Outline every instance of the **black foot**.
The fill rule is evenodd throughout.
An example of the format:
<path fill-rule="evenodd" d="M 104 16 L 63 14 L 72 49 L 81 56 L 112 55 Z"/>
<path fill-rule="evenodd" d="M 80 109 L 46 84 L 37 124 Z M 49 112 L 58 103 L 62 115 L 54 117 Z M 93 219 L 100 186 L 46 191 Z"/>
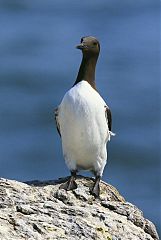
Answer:
<path fill-rule="evenodd" d="M 76 189 L 77 187 L 77 185 L 75 181 L 76 176 L 76 172 L 71 172 L 71 176 L 67 182 L 61 184 L 59 188 L 59 189 L 63 189 L 67 190 L 67 191 Z"/>
<path fill-rule="evenodd" d="M 91 194 L 95 196 L 95 197 L 99 197 L 100 193 L 100 188 L 99 184 L 100 180 L 100 176 L 98 176 L 95 178 L 95 182 L 91 192 Z"/>

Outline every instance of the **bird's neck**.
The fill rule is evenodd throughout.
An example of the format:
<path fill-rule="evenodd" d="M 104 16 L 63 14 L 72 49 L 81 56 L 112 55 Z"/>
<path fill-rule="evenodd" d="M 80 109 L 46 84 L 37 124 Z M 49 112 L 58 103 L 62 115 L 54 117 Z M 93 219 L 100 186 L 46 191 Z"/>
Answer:
<path fill-rule="evenodd" d="M 81 64 L 79 70 L 76 80 L 74 84 L 75 85 L 79 82 L 83 80 L 87 81 L 94 89 L 96 89 L 95 78 L 95 70 L 98 57 L 99 56 L 93 56 L 87 57 L 89 56 L 83 56 Z"/>

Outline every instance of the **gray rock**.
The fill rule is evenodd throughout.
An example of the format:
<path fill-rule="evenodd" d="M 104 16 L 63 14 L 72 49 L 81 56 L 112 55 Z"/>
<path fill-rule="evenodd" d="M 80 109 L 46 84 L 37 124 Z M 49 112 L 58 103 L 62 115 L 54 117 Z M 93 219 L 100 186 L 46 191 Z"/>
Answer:
<path fill-rule="evenodd" d="M 79 176 L 77 180 L 78 187 L 76 190 L 67 192 L 59 189 L 60 184 L 66 180 L 66 177 L 55 181 L 46 181 L 42 182 L 38 181 L 34 181 L 23 183 L 12 180 L 0 179 L 0 240 L 54 240 L 58 239 L 81 240 L 89 239 L 94 240 L 124 240 L 128 239 L 135 240 L 158 240 L 159 238 L 153 223 L 143 217 L 143 213 L 134 205 L 125 201 L 125 200 L 114 187 L 101 181 L 101 194 L 99 199 L 96 199 L 89 193 L 93 183 L 92 179 Z"/>

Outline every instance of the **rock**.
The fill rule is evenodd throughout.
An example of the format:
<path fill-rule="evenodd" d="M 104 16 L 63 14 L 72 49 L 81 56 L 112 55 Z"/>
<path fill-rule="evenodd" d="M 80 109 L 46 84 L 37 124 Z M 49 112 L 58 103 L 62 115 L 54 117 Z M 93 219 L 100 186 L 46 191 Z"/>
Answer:
<path fill-rule="evenodd" d="M 128 239 L 135 240 L 158 240 L 159 238 L 153 223 L 143 217 L 143 213 L 134 205 L 125 201 L 125 200 L 114 187 L 101 181 L 101 194 L 99 199 L 96 199 L 91 195 L 89 190 L 93 184 L 93 180 L 92 179 L 79 176 L 77 180 L 78 187 L 76 190 L 67 192 L 59 189 L 60 184 L 67 180 L 64 178 L 54 181 L 46 181 L 42 182 L 38 181 L 34 181 L 23 183 L 12 180 L 0 179 L 0 240 L 54 240 L 58 239 L 81 240 L 89 239 L 94 240 L 124 240 Z"/>

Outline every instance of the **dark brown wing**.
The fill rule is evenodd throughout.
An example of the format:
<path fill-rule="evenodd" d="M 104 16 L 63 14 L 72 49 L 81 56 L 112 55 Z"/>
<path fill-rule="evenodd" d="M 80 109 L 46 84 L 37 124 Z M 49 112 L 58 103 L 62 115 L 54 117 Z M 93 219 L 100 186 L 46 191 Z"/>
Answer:
<path fill-rule="evenodd" d="M 112 115 L 110 110 L 108 106 L 105 106 L 105 115 L 107 122 L 109 131 L 111 132 L 112 126 Z M 108 158 L 109 153 L 108 152 L 109 152 L 108 149 L 108 144 L 107 146 L 107 160 Z"/>
<path fill-rule="evenodd" d="M 61 138 L 60 127 L 58 120 L 58 110 L 60 109 L 56 108 L 54 111 L 55 121 L 57 130 Z"/>
<path fill-rule="evenodd" d="M 112 115 L 110 110 L 108 106 L 105 106 L 105 115 L 107 120 L 109 131 L 111 131 L 112 127 Z"/>

